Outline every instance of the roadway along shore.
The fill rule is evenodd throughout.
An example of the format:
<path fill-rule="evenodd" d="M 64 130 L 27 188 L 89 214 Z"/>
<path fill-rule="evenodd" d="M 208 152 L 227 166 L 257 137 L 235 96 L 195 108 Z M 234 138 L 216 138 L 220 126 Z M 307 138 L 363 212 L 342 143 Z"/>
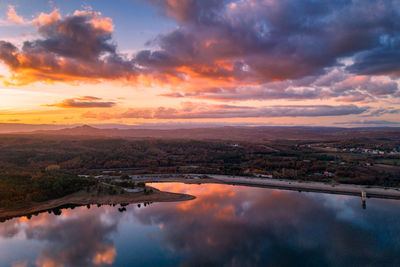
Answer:
<path fill-rule="evenodd" d="M 159 175 L 146 175 L 138 176 L 132 180 L 147 182 L 173 182 L 196 183 L 220 183 L 236 185 L 254 186 L 290 190 L 310 192 L 316 192 L 337 194 L 361 196 L 361 192 L 365 192 L 368 198 L 381 198 L 400 199 L 400 188 L 390 188 L 374 186 L 369 186 L 361 185 L 314 182 L 290 180 L 265 178 L 261 178 L 238 176 L 216 175 L 205 175 L 187 174 L 183 176 L 170 174 L 165 175 L 161 174 Z"/>

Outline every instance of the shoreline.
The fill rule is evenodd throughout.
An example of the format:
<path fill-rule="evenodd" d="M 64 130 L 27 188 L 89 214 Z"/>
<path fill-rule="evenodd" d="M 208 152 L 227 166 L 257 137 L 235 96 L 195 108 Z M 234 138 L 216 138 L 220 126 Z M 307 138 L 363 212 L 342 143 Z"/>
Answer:
<path fill-rule="evenodd" d="M 333 184 L 318 182 L 299 181 L 271 179 L 269 178 L 251 178 L 239 177 L 239 178 L 220 175 L 222 176 L 213 175 L 212 178 L 223 181 L 227 183 L 232 183 L 244 185 L 253 185 L 265 187 L 299 191 L 327 193 L 336 194 L 360 196 L 361 197 L 362 192 L 366 192 L 366 197 L 372 198 L 400 199 L 400 188 L 386 188 L 371 186 L 348 184 Z"/>
<path fill-rule="evenodd" d="M 155 188 L 152 188 L 154 192 L 148 195 L 135 193 L 127 193 L 116 195 L 106 195 L 92 196 L 82 191 L 77 192 L 67 196 L 60 198 L 37 203 L 33 203 L 20 207 L 5 209 L 0 209 L 0 220 L 5 221 L 17 217 L 33 215 L 66 206 L 105 205 L 109 205 L 132 204 L 148 202 L 166 202 L 185 201 L 195 199 L 195 197 L 191 195 L 178 193 L 167 192 L 161 191 Z"/>
<path fill-rule="evenodd" d="M 279 179 L 261 178 L 238 176 L 216 175 L 207 175 L 207 178 L 195 178 L 199 175 L 187 174 L 183 177 L 171 174 L 162 174 L 158 175 L 143 175 L 141 178 L 137 177 L 131 180 L 137 182 L 154 183 L 177 182 L 189 184 L 204 184 L 209 183 L 256 187 L 285 190 L 346 195 L 362 197 L 362 192 L 366 193 L 365 197 L 369 198 L 400 199 L 400 188 L 386 188 L 371 186 L 348 184 L 334 184 L 318 182 L 299 181 Z M 91 195 L 82 191 L 56 199 L 38 203 L 31 203 L 20 207 L 5 209 L 0 209 L 0 221 L 5 221 L 16 217 L 34 215 L 66 206 L 107 205 L 133 204 L 147 202 L 166 202 L 185 201 L 197 198 L 191 195 L 185 194 L 161 191 L 151 186 L 153 193 L 146 195 L 142 193 L 133 193 L 127 192 L 123 194 L 115 195 Z"/>
<path fill-rule="evenodd" d="M 153 182 L 177 182 L 201 184 L 202 183 L 217 183 L 235 185 L 252 186 L 285 190 L 311 192 L 358 196 L 361 197 L 362 192 L 365 192 L 367 198 L 373 198 L 400 199 L 400 188 L 395 188 L 372 186 L 349 184 L 335 184 L 319 182 L 288 180 L 282 179 L 262 178 L 238 176 L 216 175 L 207 175 L 208 178 L 204 179 L 182 178 L 178 177 L 174 178 L 169 174 L 164 177 L 161 175 L 154 175 L 154 178 L 134 179 L 134 181 Z M 195 175 L 190 174 L 185 176 L 190 177 Z"/>

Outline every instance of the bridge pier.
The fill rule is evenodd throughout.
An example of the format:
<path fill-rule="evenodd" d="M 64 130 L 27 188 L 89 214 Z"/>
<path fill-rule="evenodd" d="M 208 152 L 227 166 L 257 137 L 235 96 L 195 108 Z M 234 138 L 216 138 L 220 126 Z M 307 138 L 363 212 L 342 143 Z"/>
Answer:
<path fill-rule="evenodd" d="M 366 196 L 367 196 L 365 191 L 361 191 L 362 206 L 363 209 L 366 209 Z"/>

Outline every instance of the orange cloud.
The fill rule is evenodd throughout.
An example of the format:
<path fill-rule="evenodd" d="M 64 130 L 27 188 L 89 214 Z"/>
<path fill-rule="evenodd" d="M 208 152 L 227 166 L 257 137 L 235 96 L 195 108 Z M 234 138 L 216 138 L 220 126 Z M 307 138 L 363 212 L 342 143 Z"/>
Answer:
<path fill-rule="evenodd" d="M 233 205 L 229 205 L 219 210 L 216 215 L 216 218 L 220 220 L 227 220 L 231 219 L 235 217 L 235 207 Z"/>
<path fill-rule="evenodd" d="M 35 25 L 42 38 L 25 42 L 20 49 L 10 42 L 0 41 L 0 58 L 9 68 L 12 74 L 9 78 L 3 78 L 4 85 L 25 85 L 39 81 L 48 83 L 61 82 L 73 83 L 86 82 L 100 82 L 104 80 L 109 80 L 132 83 L 140 83 L 148 86 L 157 85 L 165 85 L 183 88 L 188 92 L 197 91 L 203 88 L 223 86 L 252 83 L 246 76 L 238 76 L 238 65 L 234 60 L 217 58 L 211 62 L 201 62 L 196 59 L 171 57 L 162 53 L 144 51 L 138 52 L 131 60 L 116 52 L 116 46 L 110 38 L 114 28 L 111 18 L 105 17 L 99 12 L 91 10 L 77 10 L 73 14 L 62 17 L 58 9 L 54 9 L 51 13 L 41 13 L 31 21 L 27 21 L 17 14 L 13 6 L 10 6 L 9 19 L 19 23 L 31 23 Z M 222 40 L 210 40 L 202 45 L 202 50 L 220 43 Z"/>
<path fill-rule="evenodd" d="M 37 18 L 33 20 L 33 24 L 34 23 L 39 27 L 44 25 L 53 23 L 57 21 L 61 20 L 61 16 L 58 9 L 54 9 L 51 13 L 48 14 L 41 12 Z"/>
<path fill-rule="evenodd" d="M 101 12 L 96 12 L 92 10 L 87 11 L 83 10 L 85 11 L 76 10 L 74 13 L 75 16 L 90 16 L 92 17 L 90 21 L 96 29 L 101 29 L 105 31 L 112 32 L 114 29 L 113 22 L 112 24 L 112 19 L 107 17 L 103 17 Z"/>
<path fill-rule="evenodd" d="M 291 1 L 272 1 L 262 5 L 260 1 L 243 1 L 228 3 L 223 1 L 175 0 L 148 0 L 168 16 L 176 20 L 179 26 L 167 33 L 158 35 L 154 40 L 147 42 L 158 49 L 140 51 L 128 57 L 118 52 L 116 44 L 112 39 L 114 29 L 113 20 L 99 12 L 89 9 L 76 11 L 63 17 L 57 8 L 50 13 L 41 13 L 35 18 L 29 21 L 18 15 L 13 5 L 9 6 L 8 17 L 10 22 L 21 24 L 31 23 L 36 26 L 40 39 L 25 41 L 21 48 L 9 42 L 0 41 L 0 60 L 6 64 L 11 72 L 11 77 L 0 77 L 6 85 L 27 85 L 38 81 L 48 83 L 62 82 L 67 83 L 98 83 L 104 81 L 116 81 L 127 85 L 161 86 L 170 91 L 161 95 L 169 97 L 188 97 L 221 101 L 269 100 L 283 99 L 287 100 L 334 99 L 345 103 L 354 102 L 364 103 L 382 99 L 399 97 L 398 82 L 390 79 L 380 80 L 374 75 L 393 74 L 398 77 L 398 53 L 388 45 L 399 36 L 388 28 L 398 17 L 389 16 L 392 12 L 392 5 L 368 3 L 365 9 L 380 11 L 362 30 L 354 19 L 371 20 L 358 8 L 343 8 L 343 3 L 335 4 L 331 7 L 324 4 L 306 3 L 319 16 L 312 16 L 304 10 L 296 8 Z M 130 110 L 117 116 L 152 118 L 165 113 L 166 107 L 158 110 Z M 349 56 L 355 62 L 340 66 L 337 61 Z M 350 16 L 337 11 L 341 9 L 356 13 Z M 283 20 L 274 20 L 278 9 Z M 375 34 L 386 31 L 394 33 L 385 36 Z M 360 36 L 352 38 L 355 27 Z M 68 102 L 57 105 L 61 107 L 72 106 Z M 181 112 L 168 109 L 178 117 Z M 369 53 L 374 64 L 368 64 Z M 394 59 L 389 62 L 386 52 Z M 188 114 L 193 116 L 205 117 L 201 114 Z M 325 20 L 316 19 L 321 17 L 330 18 Z M 308 22 L 303 26 L 300 21 Z M 244 117 L 236 113 L 235 117 Z M 220 114 L 215 116 L 226 118 Z M 103 114 L 108 117 L 115 115 Z"/>
<path fill-rule="evenodd" d="M 101 211 L 92 209 L 88 211 L 86 207 L 81 207 L 73 210 L 63 209 L 61 216 L 55 216 L 47 213 L 42 213 L 29 219 L 25 217 L 15 218 L 0 225 L 0 236 L 14 237 L 21 234 L 31 240 L 43 242 L 44 246 L 39 249 L 40 252 L 36 261 L 28 264 L 35 264 L 38 266 L 50 267 L 63 266 L 88 266 L 97 265 L 101 266 L 110 265 L 114 263 L 117 252 L 109 235 L 116 230 L 117 221 L 117 217 L 107 213 L 119 211 L 104 206 Z M 79 229 L 75 227 L 66 227 L 73 225 L 81 225 L 86 223 L 85 229 Z M 103 216 L 109 216 L 110 220 L 105 221 Z M 78 243 L 80 253 L 76 253 Z M 23 266 L 24 262 L 18 262 L 22 265 L 14 265 L 17 266 Z"/>
<path fill-rule="evenodd" d="M 116 46 L 111 40 L 111 34 L 113 30 L 113 24 L 110 18 L 103 17 L 101 13 L 92 11 L 76 11 L 73 15 L 61 16 L 56 8 L 51 14 L 42 13 L 36 18 L 32 20 L 42 38 L 31 41 L 26 41 L 20 49 L 10 42 L 0 41 L 0 58 L 9 68 L 12 73 L 11 77 L 3 78 L 5 85 L 23 85 L 39 81 L 50 83 L 57 82 L 98 82 L 104 80 L 125 80 L 134 81 L 138 75 L 133 63 L 116 52 Z M 24 21 L 16 13 L 13 7 L 9 11 L 9 20 Z"/>
<path fill-rule="evenodd" d="M 97 265 L 107 264 L 111 264 L 114 262 L 116 254 L 116 249 L 113 247 L 105 247 L 104 246 L 103 251 L 99 252 L 95 255 L 93 259 L 93 263 Z"/>
<path fill-rule="evenodd" d="M 102 99 L 97 97 L 89 96 L 84 96 L 76 98 L 66 99 L 58 103 L 44 105 L 50 107 L 71 108 L 107 108 L 112 107 L 116 105 L 116 103 L 111 101 L 102 101 Z"/>
<path fill-rule="evenodd" d="M 26 24 L 26 23 L 23 17 L 20 16 L 16 13 L 15 8 L 13 5 L 9 5 L 8 8 L 7 14 L 7 18 L 10 23 L 21 24 Z"/>

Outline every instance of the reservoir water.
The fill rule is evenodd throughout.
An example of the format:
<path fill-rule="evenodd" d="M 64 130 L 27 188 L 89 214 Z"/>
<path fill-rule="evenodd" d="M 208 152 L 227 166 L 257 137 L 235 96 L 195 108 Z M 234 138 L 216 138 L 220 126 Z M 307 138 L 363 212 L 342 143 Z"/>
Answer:
<path fill-rule="evenodd" d="M 178 183 L 156 183 L 151 185 L 161 190 L 196 195 L 196 200 L 181 202 L 135 204 L 124 207 L 101 206 L 81 207 L 61 210 L 61 214 L 43 213 L 36 216 L 15 218 L 0 224 L 0 266 L 268 266 L 400 266 L 400 200 L 367 199 L 366 208 L 362 207 L 360 197 L 278 190 L 274 189 L 214 184 L 193 185 Z"/>

